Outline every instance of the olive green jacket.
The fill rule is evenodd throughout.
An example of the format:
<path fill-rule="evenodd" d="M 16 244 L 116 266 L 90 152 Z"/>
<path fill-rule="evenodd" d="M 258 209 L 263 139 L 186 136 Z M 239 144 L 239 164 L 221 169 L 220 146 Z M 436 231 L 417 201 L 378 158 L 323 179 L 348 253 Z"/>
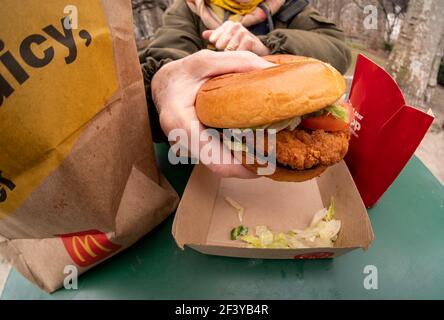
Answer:
<path fill-rule="evenodd" d="M 271 54 L 289 54 L 313 57 L 329 63 L 343 73 L 347 71 L 351 61 L 350 51 L 345 42 L 343 32 L 334 24 L 319 14 L 312 6 L 308 5 L 296 16 L 285 23 L 278 20 L 275 23 L 275 29 L 267 34 L 259 37 L 264 44 L 269 48 Z M 172 6 L 165 12 L 163 19 L 163 25 L 156 33 L 153 40 L 148 47 L 139 54 L 146 88 L 154 134 L 158 129 L 157 117 L 151 99 L 150 83 L 153 76 L 158 69 L 166 63 L 182 58 L 208 47 L 208 42 L 202 38 L 202 32 L 207 29 L 198 16 L 191 11 L 184 0 L 176 0 Z"/>

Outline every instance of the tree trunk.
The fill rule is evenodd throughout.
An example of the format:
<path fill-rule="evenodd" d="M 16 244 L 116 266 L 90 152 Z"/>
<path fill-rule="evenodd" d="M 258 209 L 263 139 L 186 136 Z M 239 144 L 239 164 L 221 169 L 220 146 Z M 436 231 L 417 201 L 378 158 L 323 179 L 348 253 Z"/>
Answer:
<path fill-rule="evenodd" d="M 359 5 L 353 0 L 311 0 L 310 3 L 324 16 L 331 20 L 344 30 L 347 37 L 364 43 L 369 47 L 377 50 L 383 48 L 386 30 L 385 25 L 387 20 L 385 14 L 378 6 L 378 0 L 366 0 L 358 1 Z M 378 25 L 377 29 L 366 30 L 364 26 L 364 20 L 366 16 L 364 12 L 364 7 L 368 5 L 375 5 L 378 9 Z"/>
<path fill-rule="evenodd" d="M 438 71 L 437 64 L 437 59 L 441 60 L 442 54 L 442 48 L 441 41 L 444 31 L 444 0 L 416 0 L 410 2 L 407 14 L 401 30 L 400 36 L 389 58 L 386 68 L 397 81 L 406 96 L 408 103 L 425 109 L 430 101 L 429 86 L 436 85 L 436 80 Z"/>

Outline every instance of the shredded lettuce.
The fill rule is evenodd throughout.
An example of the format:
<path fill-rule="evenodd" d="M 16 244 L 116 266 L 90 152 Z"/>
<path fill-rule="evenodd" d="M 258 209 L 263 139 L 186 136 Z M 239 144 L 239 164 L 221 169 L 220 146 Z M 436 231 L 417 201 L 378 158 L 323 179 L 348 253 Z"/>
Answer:
<path fill-rule="evenodd" d="M 225 197 L 225 201 L 234 208 L 237 212 L 240 223 L 243 223 L 243 218 L 245 210 L 238 202 L 229 197 Z"/>
<path fill-rule="evenodd" d="M 241 225 L 237 227 L 232 229 L 230 235 L 231 240 L 236 240 L 241 237 L 246 236 L 248 233 L 248 228 Z"/>
<path fill-rule="evenodd" d="M 314 215 L 314 216 L 310 224 L 310 227 L 312 227 L 316 226 L 319 222 L 323 220 L 327 214 L 328 210 L 324 208 L 320 210 Z"/>
<path fill-rule="evenodd" d="M 303 116 L 303 119 L 314 117 L 316 117 L 326 115 L 332 115 L 332 116 L 345 122 L 349 122 L 349 118 L 347 110 L 341 105 L 339 104 L 334 104 L 320 110 Z"/>
<path fill-rule="evenodd" d="M 239 237 L 239 239 L 249 244 L 249 246 L 257 248 L 262 248 L 262 245 L 259 238 L 255 236 L 251 235 L 244 235 L 246 236 Z"/>
<path fill-rule="evenodd" d="M 287 119 L 273 123 L 264 125 L 258 126 L 251 128 L 253 130 L 264 129 L 275 129 L 277 133 L 278 132 L 287 129 L 291 131 L 295 130 L 297 126 L 301 123 L 301 117 L 298 116 L 293 118 Z"/>
<path fill-rule="evenodd" d="M 278 233 L 273 235 L 273 241 L 269 246 L 269 248 L 289 248 L 289 242 L 286 235 L 283 233 Z"/>
<path fill-rule="evenodd" d="M 295 248 L 333 247 L 341 228 L 341 222 L 334 219 L 335 213 L 335 201 L 333 197 L 330 206 L 321 210 L 315 214 L 309 227 L 302 230 L 292 230 L 286 233 L 279 232 L 274 234 L 267 226 L 257 226 L 255 229 L 255 235 L 248 234 L 248 228 L 241 226 L 244 229 L 232 229 L 231 236 L 231 240 L 240 240 L 248 244 L 249 247 L 256 248 L 278 248 L 282 249 Z M 240 230 L 245 234 L 240 234 Z"/>
<path fill-rule="evenodd" d="M 330 221 L 334 219 L 335 213 L 335 199 L 333 196 L 331 199 L 330 205 L 327 211 L 326 215 L 324 219 L 326 221 Z"/>
<path fill-rule="evenodd" d="M 345 122 L 347 122 L 349 121 L 348 117 L 348 113 L 346 109 L 341 105 L 335 105 L 332 105 L 324 109 L 327 114 L 331 114 L 332 116 Z"/>
<path fill-rule="evenodd" d="M 257 226 L 256 229 L 256 235 L 259 239 L 262 245 L 266 247 L 272 243 L 273 243 L 274 237 L 273 233 L 265 226 Z"/>

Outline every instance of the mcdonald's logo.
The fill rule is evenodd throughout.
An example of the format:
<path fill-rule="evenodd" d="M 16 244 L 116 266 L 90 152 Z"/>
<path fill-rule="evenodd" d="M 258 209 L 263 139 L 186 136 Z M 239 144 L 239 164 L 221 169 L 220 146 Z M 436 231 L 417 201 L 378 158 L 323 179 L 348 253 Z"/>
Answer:
<path fill-rule="evenodd" d="M 64 245 L 68 253 L 71 257 L 74 263 L 81 267 L 86 267 L 96 263 L 106 258 L 121 248 L 121 246 L 113 243 L 107 238 L 106 234 L 97 230 L 89 230 L 89 231 L 60 235 Z"/>

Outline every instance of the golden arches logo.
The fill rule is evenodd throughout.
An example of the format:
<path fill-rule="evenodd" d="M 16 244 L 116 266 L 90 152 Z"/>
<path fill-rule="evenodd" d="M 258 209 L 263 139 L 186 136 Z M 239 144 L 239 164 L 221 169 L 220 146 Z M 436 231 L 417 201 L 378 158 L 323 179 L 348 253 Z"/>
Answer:
<path fill-rule="evenodd" d="M 105 233 L 98 230 L 90 230 L 86 231 L 62 235 L 59 235 L 67 251 L 74 263 L 82 267 L 87 267 L 104 259 L 120 249 L 121 245 L 116 244 L 110 241 Z"/>
<path fill-rule="evenodd" d="M 98 248 L 104 252 L 111 252 L 112 250 L 100 244 L 94 237 L 90 235 L 87 235 L 82 238 L 78 236 L 76 236 L 72 237 L 72 246 L 74 251 L 76 255 L 80 261 L 85 262 L 86 260 L 83 256 L 80 252 L 79 252 L 77 243 L 78 244 L 91 256 L 89 257 L 96 258 L 97 254 L 92 250 L 90 244 L 91 243 L 95 244 L 93 245 Z"/>

